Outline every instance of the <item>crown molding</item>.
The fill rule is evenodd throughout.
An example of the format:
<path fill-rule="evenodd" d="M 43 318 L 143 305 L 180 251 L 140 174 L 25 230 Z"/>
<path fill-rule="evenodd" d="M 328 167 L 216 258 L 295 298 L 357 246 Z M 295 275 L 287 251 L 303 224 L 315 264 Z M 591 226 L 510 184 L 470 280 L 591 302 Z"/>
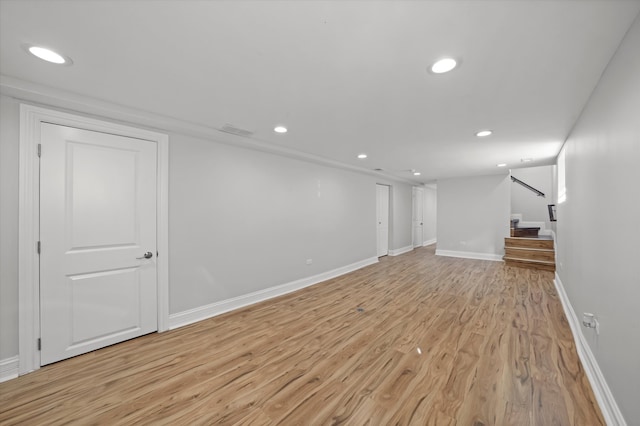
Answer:
<path fill-rule="evenodd" d="M 351 165 L 312 154 L 285 147 L 272 144 L 254 137 L 243 137 L 227 133 L 215 128 L 196 123 L 146 111 L 110 102 L 0 74 L 0 93 L 22 101 L 33 103 L 39 106 L 58 108 L 67 112 L 84 114 L 96 118 L 116 120 L 124 124 L 139 126 L 144 126 L 151 130 L 174 133 L 224 144 L 263 152 L 350 171 L 377 177 L 383 180 L 399 182 L 420 187 L 421 183 L 389 174 Z"/>

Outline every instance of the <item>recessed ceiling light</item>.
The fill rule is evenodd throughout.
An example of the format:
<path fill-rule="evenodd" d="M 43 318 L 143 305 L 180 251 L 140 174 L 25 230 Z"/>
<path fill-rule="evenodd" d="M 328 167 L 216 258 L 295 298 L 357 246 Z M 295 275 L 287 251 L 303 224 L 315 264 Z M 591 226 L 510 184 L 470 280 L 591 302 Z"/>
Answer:
<path fill-rule="evenodd" d="M 456 59 L 450 58 L 443 58 L 432 65 L 430 69 L 432 73 L 439 74 L 445 73 L 451 71 L 456 67 L 457 63 Z"/>
<path fill-rule="evenodd" d="M 274 129 L 275 132 L 280 133 L 286 133 L 288 131 L 286 127 L 282 126 L 276 126 Z"/>
<path fill-rule="evenodd" d="M 524 163 L 533 161 L 533 159 L 531 158 L 522 158 L 521 161 L 522 162 Z"/>
<path fill-rule="evenodd" d="M 496 165 L 498 166 L 496 167 L 505 167 L 508 165 L 505 163 L 501 163 Z"/>
<path fill-rule="evenodd" d="M 493 132 L 492 130 L 486 129 L 487 130 L 482 130 L 477 132 L 476 135 L 478 137 L 485 137 L 490 136 Z"/>
<path fill-rule="evenodd" d="M 28 52 L 42 60 L 52 63 L 62 65 L 62 64 L 69 65 L 72 63 L 71 59 L 60 54 L 52 50 L 39 46 L 32 46 L 28 45 L 30 46 L 25 46 Z"/>
<path fill-rule="evenodd" d="M 360 154 L 356 157 L 359 159 L 365 159 L 367 158 L 367 154 L 361 153 L 363 154 Z"/>
<path fill-rule="evenodd" d="M 414 174 L 412 175 L 416 176 L 420 176 L 421 174 L 421 172 L 416 172 L 418 171 L 412 173 Z"/>

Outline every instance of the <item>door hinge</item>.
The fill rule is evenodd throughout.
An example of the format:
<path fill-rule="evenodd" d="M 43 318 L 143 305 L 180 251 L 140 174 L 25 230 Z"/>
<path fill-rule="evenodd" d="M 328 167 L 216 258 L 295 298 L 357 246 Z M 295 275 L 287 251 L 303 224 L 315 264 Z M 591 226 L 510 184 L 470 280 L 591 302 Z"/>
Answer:
<path fill-rule="evenodd" d="M 40 351 L 42 346 L 41 342 L 41 338 L 38 338 L 37 341 L 37 350 L 39 350 Z"/>
<path fill-rule="evenodd" d="M 41 144 L 38 144 L 37 147 L 37 156 L 40 157 L 41 157 Z"/>
<path fill-rule="evenodd" d="M 40 254 L 41 252 L 41 243 L 39 240 L 37 243 L 37 254 Z"/>

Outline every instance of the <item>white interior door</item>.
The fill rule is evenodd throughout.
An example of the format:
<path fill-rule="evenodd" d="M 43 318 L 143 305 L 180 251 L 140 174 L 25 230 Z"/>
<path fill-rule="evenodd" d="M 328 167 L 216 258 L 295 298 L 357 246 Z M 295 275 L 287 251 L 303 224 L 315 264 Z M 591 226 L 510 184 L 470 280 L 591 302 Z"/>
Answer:
<path fill-rule="evenodd" d="M 412 202 L 413 206 L 412 223 L 413 247 L 418 247 L 422 246 L 424 238 L 423 237 L 423 225 L 424 227 L 423 218 L 423 207 L 424 203 L 423 196 L 423 192 L 421 188 L 412 187 Z"/>
<path fill-rule="evenodd" d="M 386 256 L 388 253 L 389 231 L 389 186 L 383 185 L 376 185 L 377 215 L 377 257 Z"/>
<path fill-rule="evenodd" d="M 40 236 L 41 246 L 40 269 L 41 365 L 46 364 L 93 350 L 157 330 L 156 211 L 156 181 L 157 147 L 154 142 L 51 124 L 41 123 Z"/>

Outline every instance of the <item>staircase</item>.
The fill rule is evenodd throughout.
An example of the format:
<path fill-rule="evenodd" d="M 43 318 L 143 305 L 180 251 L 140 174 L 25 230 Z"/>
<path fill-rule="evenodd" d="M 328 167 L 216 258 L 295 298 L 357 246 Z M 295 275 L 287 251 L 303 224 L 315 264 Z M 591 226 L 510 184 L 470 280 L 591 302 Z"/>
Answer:
<path fill-rule="evenodd" d="M 506 265 L 520 267 L 544 270 L 555 272 L 555 252 L 553 239 L 541 236 L 537 238 L 505 237 L 505 254 L 503 258 Z"/>

